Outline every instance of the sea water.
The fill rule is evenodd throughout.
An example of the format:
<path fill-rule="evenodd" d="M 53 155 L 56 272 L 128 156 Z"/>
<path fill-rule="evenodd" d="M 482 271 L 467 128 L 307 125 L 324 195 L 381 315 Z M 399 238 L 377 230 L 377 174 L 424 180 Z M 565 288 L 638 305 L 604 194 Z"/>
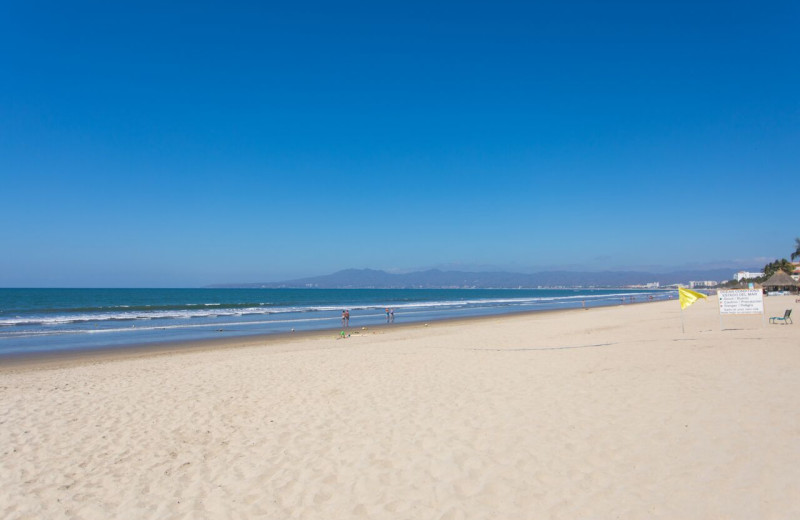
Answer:
<path fill-rule="evenodd" d="M 0 289 L 0 356 L 131 346 L 167 342 L 341 328 L 342 310 L 350 310 L 350 327 L 374 326 L 387 323 L 386 309 L 394 309 L 394 324 L 427 321 L 442 319 L 503 314 L 513 312 L 615 305 L 669 298 L 672 292 L 611 289 L 264 289 Z"/>

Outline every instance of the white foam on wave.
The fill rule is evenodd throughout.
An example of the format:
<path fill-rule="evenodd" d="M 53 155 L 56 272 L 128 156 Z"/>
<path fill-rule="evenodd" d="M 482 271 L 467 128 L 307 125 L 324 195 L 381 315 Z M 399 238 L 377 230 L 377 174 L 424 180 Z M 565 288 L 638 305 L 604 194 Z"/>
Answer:
<path fill-rule="evenodd" d="M 281 311 L 274 309 L 266 310 L 262 308 L 252 308 L 232 309 L 216 308 L 207 310 L 203 309 L 168 310 L 162 311 L 127 311 L 102 313 L 68 314 L 52 316 L 18 316 L 11 318 L 0 318 L 0 326 L 21 326 L 30 325 L 53 326 L 75 323 L 119 321 L 133 321 L 163 319 L 179 319 L 208 318 L 232 316 L 239 316 L 247 314 L 271 314 L 277 312 L 293 312 L 289 309 Z"/>
<path fill-rule="evenodd" d="M 129 327 L 81 329 L 37 330 L 13 331 L 0 331 L 0 339 L 5 338 L 39 336 L 50 336 L 64 334 L 89 334 L 93 335 L 110 333 L 131 332 L 143 332 L 159 330 L 171 330 L 198 329 L 220 327 L 252 326 L 263 325 L 317 322 L 326 321 L 338 322 L 339 317 L 335 316 L 327 317 L 275 320 L 241 321 L 190 324 L 162 325 L 156 325 L 144 326 L 140 324 Z"/>

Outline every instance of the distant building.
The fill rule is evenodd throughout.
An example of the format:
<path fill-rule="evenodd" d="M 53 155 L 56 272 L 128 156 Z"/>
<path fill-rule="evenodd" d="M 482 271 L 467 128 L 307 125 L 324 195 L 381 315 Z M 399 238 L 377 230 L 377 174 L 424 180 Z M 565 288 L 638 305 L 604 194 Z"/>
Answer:
<path fill-rule="evenodd" d="M 792 265 L 795 267 L 793 272 L 791 276 L 796 281 L 800 281 L 800 262 L 792 262 Z"/>
<path fill-rule="evenodd" d="M 740 271 L 734 274 L 734 279 L 738 282 L 744 279 L 752 279 L 759 278 L 764 276 L 764 272 L 754 272 Z"/>
<path fill-rule="evenodd" d="M 646 288 L 651 289 L 656 289 L 660 287 L 660 282 L 650 282 L 645 285 Z"/>
<path fill-rule="evenodd" d="M 714 281 L 690 281 L 689 283 L 689 287 L 692 288 L 701 288 L 714 287 L 718 285 L 718 282 Z"/>

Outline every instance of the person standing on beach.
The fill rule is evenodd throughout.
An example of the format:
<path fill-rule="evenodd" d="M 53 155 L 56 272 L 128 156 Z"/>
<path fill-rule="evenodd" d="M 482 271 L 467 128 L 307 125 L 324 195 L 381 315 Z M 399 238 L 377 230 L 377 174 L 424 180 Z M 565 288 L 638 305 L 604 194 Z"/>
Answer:
<path fill-rule="evenodd" d="M 343 310 L 342 313 L 342 327 L 345 327 L 346 325 L 346 310 Z"/>
<path fill-rule="evenodd" d="M 394 321 L 394 308 L 390 309 L 390 322 L 393 323 Z"/>
<path fill-rule="evenodd" d="M 350 315 L 349 310 L 345 310 L 344 312 L 345 322 L 345 326 L 346 328 L 349 327 L 349 323 Z"/>
<path fill-rule="evenodd" d="M 389 323 L 390 317 L 390 312 L 389 308 L 387 308 L 385 309 L 386 315 L 387 323 Z"/>

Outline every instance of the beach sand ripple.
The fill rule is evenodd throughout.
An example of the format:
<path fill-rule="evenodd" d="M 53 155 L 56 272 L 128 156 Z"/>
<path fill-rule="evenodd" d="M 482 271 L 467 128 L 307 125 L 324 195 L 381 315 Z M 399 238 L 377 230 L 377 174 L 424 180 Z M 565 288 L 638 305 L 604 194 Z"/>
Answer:
<path fill-rule="evenodd" d="M 758 319 L 736 318 L 737 330 L 720 331 L 714 300 L 696 304 L 685 313 L 687 332 L 682 335 L 676 301 L 404 327 L 337 340 L 332 337 L 298 339 L 289 351 L 269 346 L 205 350 L 125 359 L 70 362 L 54 368 L 16 367 L 0 372 L 0 516 L 6 519 L 206 518 L 523 519 L 627 518 L 704 519 L 800 518 L 800 406 L 800 326 L 766 326 Z M 788 298 L 767 298 L 768 312 L 794 305 Z"/>

